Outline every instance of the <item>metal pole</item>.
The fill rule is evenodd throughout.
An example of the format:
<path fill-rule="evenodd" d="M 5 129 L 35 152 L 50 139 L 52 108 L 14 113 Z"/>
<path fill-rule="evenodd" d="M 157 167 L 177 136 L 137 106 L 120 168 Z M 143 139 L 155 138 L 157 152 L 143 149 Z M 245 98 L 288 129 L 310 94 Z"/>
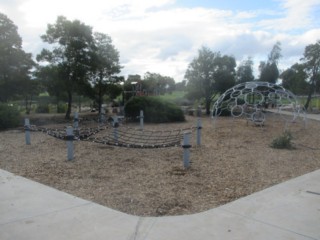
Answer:
<path fill-rule="evenodd" d="M 201 120 L 202 119 L 198 118 L 197 125 L 197 145 L 200 146 L 201 144 L 201 133 L 202 125 Z"/>
<path fill-rule="evenodd" d="M 117 144 L 118 140 L 118 133 L 119 121 L 117 116 L 113 116 L 112 119 L 113 117 L 113 121 L 114 135 L 114 139 Z"/>
<path fill-rule="evenodd" d="M 117 144 L 118 142 L 118 132 L 117 127 L 119 126 L 115 125 L 114 128 L 114 140 Z"/>
<path fill-rule="evenodd" d="M 184 150 L 183 154 L 183 158 L 184 168 L 186 168 L 186 169 L 190 167 L 190 147 L 191 149 L 190 141 L 190 137 L 191 133 L 190 132 L 186 132 L 185 134 L 184 132 L 183 139 L 183 144 L 182 146 Z"/>
<path fill-rule="evenodd" d="M 74 156 L 73 143 L 74 136 L 73 133 L 73 128 L 70 126 L 68 126 L 66 131 L 67 137 L 66 135 L 67 145 L 67 158 L 70 162 L 71 159 L 72 161 Z"/>
<path fill-rule="evenodd" d="M 106 120 L 105 115 L 105 109 L 101 107 L 100 110 L 100 114 L 99 118 L 100 124 L 104 124 Z"/>
<path fill-rule="evenodd" d="M 75 112 L 74 115 L 74 129 L 77 130 L 78 130 L 79 124 L 79 119 L 78 115 L 79 117 L 78 112 Z"/>
<path fill-rule="evenodd" d="M 25 126 L 24 124 L 25 130 L 25 137 L 26 145 L 30 145 L 31 144 L 30 135 L 30 122 L 28 118 L 25 118 Z"/>
<path fill-rule="evenodd" d="M 143 110 L 140 110 L 140 130 L 143 130 L 144 124 L 144 117 Z"/>

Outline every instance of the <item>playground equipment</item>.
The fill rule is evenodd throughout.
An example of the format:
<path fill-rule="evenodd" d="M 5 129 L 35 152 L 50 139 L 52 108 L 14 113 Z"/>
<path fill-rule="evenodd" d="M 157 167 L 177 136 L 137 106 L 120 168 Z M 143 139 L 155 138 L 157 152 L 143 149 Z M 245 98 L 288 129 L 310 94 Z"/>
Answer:
<path fill-rule="evenodd" d="M 295 95 L 281 86 L 272 83 L 264 82 L 246 82 L 237 85 L 229 89 L 222 94 L 213 105 L 212 116 L 215 120 L 220 116 L 226 115 L 230 115 L 234 118 L 244 117 L 247 121 L 261 126 L 265 124 L 267 111 L 279 114 L 286 123 L 295 121 L 297 118 L 302 116 L 305 122 L 305 112 L 303 108 L 299 103 Z"/>

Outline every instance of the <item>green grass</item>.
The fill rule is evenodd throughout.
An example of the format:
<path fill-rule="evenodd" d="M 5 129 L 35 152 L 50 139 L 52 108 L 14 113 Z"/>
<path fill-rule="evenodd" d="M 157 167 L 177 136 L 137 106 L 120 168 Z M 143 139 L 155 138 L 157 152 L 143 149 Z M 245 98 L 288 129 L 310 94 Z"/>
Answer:
<path fill-rule="evenodd" d="M 184 98 L 186 94 L 186 92 L 182 91 L 175 91 L 171 93 L 172 94 L 167 93 L 164 95 L 157 96 L 161 99 L 166 100 L 164 101 L 169 101 L 174 102 L 175 100 Z"/>
<path fill-rule="evenodd" d="M 310 104 L 308 105 L 314 109 L 318 109 L 319 111 L 320 107 L 320 98 L 312 98 Z M 307 97 L 298 97 L 298 100 L 301 105 L 305 105 L 306 101 L 307 101 Z"/>

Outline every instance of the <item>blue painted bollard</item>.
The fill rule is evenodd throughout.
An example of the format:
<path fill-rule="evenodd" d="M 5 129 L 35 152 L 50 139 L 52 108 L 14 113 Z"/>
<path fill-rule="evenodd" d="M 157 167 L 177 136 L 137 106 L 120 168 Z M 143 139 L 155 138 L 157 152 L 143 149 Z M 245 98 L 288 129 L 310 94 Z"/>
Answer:
<path fill-rule="evenodd" d="M 78 112 L 75 112 L 74 115 L 74 129 L 77 130 L 78 130 L 79 126 L 79 116 Z"/>
<path fill-rule="evenodd" d="M 74 138 L 73 129 L 71 126 L 68 126 L 66 132 L 67 148 L 67 159 L 70 160 L 68 161 L 73 160 L 74 156 L 73 143 Z"/>
<path fill-rule="evenodd" d="M 27 119 L 26 117 L 24 126 L 25 132 L 25 137 L 26 145 L 30 145 L 31 144 L 30 133 L 30 122 L 28 118 Z"/>
<path fill-rule="evenodd" d="M 143 110 L 140 110 L 140 117 L 139 115 L 140 121 L 140 130 L 143 130 L 144 126 L 144 115 Z"/>

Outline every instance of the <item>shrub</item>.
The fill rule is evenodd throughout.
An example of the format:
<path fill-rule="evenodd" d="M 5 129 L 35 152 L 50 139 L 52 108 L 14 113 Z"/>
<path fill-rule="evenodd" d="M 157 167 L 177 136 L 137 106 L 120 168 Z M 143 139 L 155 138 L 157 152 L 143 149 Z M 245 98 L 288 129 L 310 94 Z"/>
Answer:
<path fill-rule="evenodd" d="M 155 97 L 134 97 L 126 104 L 125 109 L 126 117 L 128 117 L 135 121 L 139 121 L 137 117 L 140 113 L 140 109 L 144 111 L 144 121 L 147 122 L 157 123 L 172 122 L 180 122 L 185 120 L 183 112 L 180 107 L 171 102 L 163 100 L 159 98 Z"/>
<path fill-rule="evenodd" d="M 40 104 L 36 109 L 36 113 L 49 113 L 49 105 L 47 104 Z"/>
<path fill-rule="evenodd" d="M 59 103 L 57 107 L 57 113 L 66 113 L 67 109 L 67 105 L 65 104 L 63 104 Z"/>
<path fill-rule="evenodd" d="M 292 149 L 293 147 L 291 142 L 292 138 L 292 133 L 291 135 L 290 131 L 285 131 L 283 134 L 277 137 L 272 141 L 271 146 L 272 148 L 281 149 Z"/>
<path fill-rule="evenodd" d="M 5 104 L 0 104 L 0 130 L 2 130 L 19 126 L 20 120 L 20 114 L 17 108 L 13 106 L 9 106 Z"/>

